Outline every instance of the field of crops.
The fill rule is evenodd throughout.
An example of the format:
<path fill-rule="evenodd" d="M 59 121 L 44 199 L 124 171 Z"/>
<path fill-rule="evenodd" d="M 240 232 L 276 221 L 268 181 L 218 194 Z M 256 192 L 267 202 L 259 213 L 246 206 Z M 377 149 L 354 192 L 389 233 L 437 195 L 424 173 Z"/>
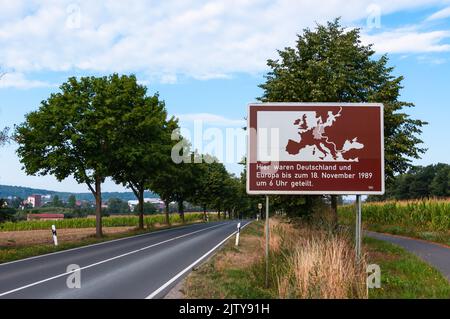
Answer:
<path fill-rule="evenodd" d="M 450 199 L 445 200 L 431 199 L 429 200 L 420 200 L 395 202 L 367 203 L 363 204 L 362 217 L 364 223 L 383 225 L 396 225 L 432 231 L 443 231 L 445 232 L 450 230 Z M 339 213 L 341 220 L 345 223 L 353 223 L 355 216 L 355 208 L 352 204 L 339 207 Z"/>
<path fill-rule="evenodd" d="M 0 231 L 12 231 L 31 230 L 50 229 L 51 225 L 55 225 L 57 229 L 76 228 L 90 228 L 95 227 L 95 218 L 75 218 L 73 219 L 67 219 L 55 221 L 28 221 L 12 222 L 0 223 Z M 103 217 L 103 227 L 138 226 L 138 218 L 137 216 Z M 159 223 L 161 224 L 165 223 L 165 215 L 161 214 L 156 215 L 144 216 L 144 224 L 150 227 L 155 224 Z M 203 218 L 203 213 L 185 213 L 185 222 L 192 222 Z M 179 214 L 170 214 L 170 223 L 182 223 Z M 211 213 L 209 217 L 214 217 Z"/>

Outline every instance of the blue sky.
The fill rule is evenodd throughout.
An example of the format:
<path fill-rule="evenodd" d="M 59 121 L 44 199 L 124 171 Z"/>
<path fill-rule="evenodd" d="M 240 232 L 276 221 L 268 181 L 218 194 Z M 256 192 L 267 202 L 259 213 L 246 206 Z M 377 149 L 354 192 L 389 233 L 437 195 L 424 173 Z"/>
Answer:
<path fill-rule="evenodd" d="M 150 93 L 158 91 L 166 102 L 169 113 L 180 117 L 182 125 L 192 130 L 194 120 L 201 120 L 204 128 L 240 128 L 246 115 L 246 105 L 262 94 L 257 85 L 263 82 L 267 69 L 265 63 L 268 58 L 277 58 L 276 49 L 293 45 L 297 34 L 304 28 L 341 16 L 343 24 L 349 27 L 361 27 L 363 43 L 372 43 L 379 54 L 387 53 L 396 74 L 405 76 L 402 100 L 416 103 L 416 107 L 407 111 L 412 116 L 429 122 L 422 136 L 428 151 L 416 164 L 449 163 L 448 139 L 450 54 L 450 1 L 417 0 L 403 1 L 334 1 L 318 6 L 316 1 L 252 1 L 166 1 L 162 2 L 136 1 L 125 2 L 113 1 L 24 1 L 0 0 L 0 67 L 6 74 L 0 81 L 0 128 L 22 122 L 26 113 L 37 109 L 43 100 L 70 76 L 102 75 L 114 72 L 136 74 L 141 82 L 147 85 Z M 15 153 L 16 145 L 12 144 L 0 149 L 0 184 L 17 185 L 76 192 L 87 191 L 86 187 L 70 179 L 60 183 L 52 177 L 34 177 L 25 175 Z M 106 191 L 122 191 L 122 187 L 109 181 L 103 186 Z M 239 174 L 239 165 L 227 163 L 227 168 L 232 172 Z"/>

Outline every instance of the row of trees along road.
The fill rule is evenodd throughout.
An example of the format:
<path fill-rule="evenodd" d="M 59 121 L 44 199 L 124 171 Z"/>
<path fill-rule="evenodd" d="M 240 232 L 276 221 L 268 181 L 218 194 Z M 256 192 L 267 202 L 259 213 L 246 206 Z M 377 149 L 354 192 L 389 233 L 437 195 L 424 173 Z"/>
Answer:
<path fill-rule="evenodd" d="M 241 211 L 252 211 L 261 197 L 245 197 L 245 170 L 240 180 L 228 175 L 221 164 L 205 164 L 191 165 L 186 163 L 201 156 L 190 151 L 189 144 L 179 145 L 178 150 L 186 156 L 178 163 L 173 163 L 169 157 L 173 143 L 169 136 L 178 123 L 174 118 L 167 118 L 164 103 L 156 96 L 147 96 L 145 87 L 138 85 L 134 77 L 112 75 L 107 78 L 84 78 L 79 81 L 73 78 L 61 86 L 61 93 L 55 94 L 41 104 L 39 111 L 28 114 L 25 123 L 19 126 L 16 132 L 16 139 L 19 143 L 18 153 L 28 174 L 52 174 L 61 180 L 72 174 L 78 182 L 87 184 L 97 200 L 97 235 L 101 234 L 101 184 L 107 176 L 132 189 L 141 202 L 144 189 L 150 189 L 158 193 L 167 205 L 172 201 L 178 201 L 180 214 L 183 218 L 183 201 L 188 199 L 204 207 L 213 207 L 219 211 L 231 212 L 239 204 Z M 280 58 L 276 60 L 268 60 L 269 72 L 264 83 L 260 85 L 263 95 L 258 99 L 263 102 L 379 102 L 385 104 L 385 150 L 387 185 L 391 184 L 397 174 L 404 173 L 411 165 L 411 160 L 424 153 L 419 136 L 425 122 L 410 118 L 403 110 L 414 105 L 400 100 L 403 77 L 393 75 L 394 68 L 389 66 L 387 55 L 377 57 L 371 45 L 362 45 L 359 29 L 344 29 L 338 19 L 325 25 L 318 25 L 315 30 L 306 29 L 299 35 L 295 46 L 278 51 Z M 294 215 L 311 212 L 315 203 L 324 201 L 322 197 L 300 196 L 272 196 L 273 207 Z M 337 197 L 331 197 L 330 201 L 337 218 Z M 139 227 L 143 227 L 143 217 L 140 213 Z"/>
<path fill-rule="evenodd" d="M 190 159 L 199 159 L 200 155 L 193 153 L 188 142 L 181 138 L 180 142 L 172 139 L 173 132 L 177 132 L 178 124 L 174 117 L 168 117 L 164 102 L 160 100 L 158 95 L 148 96 L 146 87 L 138 84 L 135 76 L 120 76 L 115 74 L 108 77 L 86 77 L 79 79 L 71 78 L 60 87 L 61 92 L 53 94 L 46 100 L 41 103 L 39 110 L 27 114 L 25 122 L 16 127 L 14 138 L 19 145 L 17 152 L 27 174 L 36 175 L 53 175 L 60 181 L 72 176 L 80 183 L 86 184 L 96 199 L 96 233 L 98 237 L 102 236 L 101 194 L 101 186 L 107 177 L 111 177 L 114 181 L 131 189 L 139 200 L 139 229 L 144 228 L 144 190 L 150 189 L 158 193 L 166 204 L 166 218 L 169 223 L 168 208 L 170 201 L 177 201 L 179 205 L 179 212 L 184 222 L 183 201 L 201 202 L 203 208 L 212 207 L 230 212 L 237 208 L 231 203 L 233 191 L 229 188 L 239 182 L 225 171 L 223 164 L 215 163 L 189 164 Z M 172 149 L 178 152 L 181 162 L 175 163 L 171 159 Z M 229 195 L 230 200 L 224 200 Z"/>

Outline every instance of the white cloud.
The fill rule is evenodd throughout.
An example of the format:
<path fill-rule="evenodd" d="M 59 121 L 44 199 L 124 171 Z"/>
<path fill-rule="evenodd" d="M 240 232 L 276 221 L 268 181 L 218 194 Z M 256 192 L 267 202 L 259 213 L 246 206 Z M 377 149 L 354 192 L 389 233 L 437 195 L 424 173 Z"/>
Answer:
<path fill-rule="evenodd" d="M 52 85 L 46 82 L 39 81 L 35 80 L 30 80 L 26 78 L 24 74 L 20 73 L 7 73 L 1 77 L 0 82 L 0 89 L 5 88 L 13 88 L 26 89 L 35 88 L 48 87 L 52 86 Z"/>
<path fill-rule="evenodd" d="M 433 14 L 426 19 L 427 21 L 431 21 L 443 19 L 450 17 L 450 7 L 447 7 Z"/>
<path fill-rule="evenodd" d="M 230 119 L 219 115 L 207 113 L 197 113 L 193 114 L 180 114 L 175 116 L 180 120 L 181 124 L 185 124 L 197 122 L 201 122 L 206 125 L 214 126 L 227 127 L 242 127 L 246 125 L 246 121 L 243 119 Z"/>
<path fill-rule="evenodd" d="M 177 82 L 177 78 L 176 74 L 165 74 L 161 76 L 160 81 L 163 84 L 173 84 Z"/>
<path fill-rule="evenodd" d="M 120 1 L 113 0 L 97 1 L 86 1 L 22 0 L 14 1 L 0 0 L 0 56 L 0 65 L 24 73 L 34 71 L 63 71 L 80 70 L 90 72 L 143 72 L 165 83 L 174 83 L 180 75 L 203 79 L 229 77 L 234 72 L 257 73 L 266 71 L 266 59 L 276 57 L 276 49 L 293 44 L 296 36 L 303 28 L 341 16 L 345 24 L 353 24 L 367 19 L 367 8 L 374 4 L 378 5 L 382 14 L 448 3 L 448 0 L 334 0 L 320 6 L 316 0 L 220 0 L 207 2 L 190 0 L 178 1 L 150 1 L 146 0 Z M 394 52 L 409 50 L 424 52 L 421 44 L 420 50 L 403 45 L 402 50 L 386 34 L 370 38 L 382 49 Z M 438 33 L 419 34 L 419 41 L 433 44 L 433 51 L 447 50 L 437 39 L 442 36 Z M 386 43 L 393 45 L 394 50 L 390 50 Z M 410 39 L 403 34 L 405 41 Z"/>
<path fill-rule="evenodd" d="M 363 42 L 367 43 L 374 43 L 374 49 L 379 53 L 421 53 L 444 52 L 450 51 L 450 44 L 443 43 L 446 39 L 450 38 L 450 31 L 437 31 L 423 32 L 410 28 L 401 29 L 379 33 L 380 34 L 368 35 L 367 34 L 363 36 Z"/>
<path fill-rule="evenodd" d="M 444 64 L 448 62 L 448 58 L 446 58 L 430 56 L 424 55 L 426 56 L 418 56 L 417 59 L 420 62 L 425 63 L 429 65 L 440 65 Z"/>
<path fill-rule="evenodd" d="M 5 21 L 17 18 L 17 16 L 23 14 L 26 6 L 26 2 L 22 1 L 0 0 L 0 21 Z"/>

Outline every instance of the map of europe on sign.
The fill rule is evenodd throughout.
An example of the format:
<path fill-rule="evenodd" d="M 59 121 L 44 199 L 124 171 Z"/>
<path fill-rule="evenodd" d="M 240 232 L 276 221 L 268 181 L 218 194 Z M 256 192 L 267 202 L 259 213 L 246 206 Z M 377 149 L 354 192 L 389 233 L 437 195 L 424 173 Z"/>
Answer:
<path fill-rule="evenodd" d="M 249 105 L 248 125 L 249 131 L 247 166 L 247 193 L 252 194 L 384 194 L 384 163 L 383 104 L 314 103 L 264 103 Z"/>
<path fill-rule="evenodd" d="M 264 161 L 278 160 L 293 161 L 317 161 L 358 162 L 358 150 L 364 149 L 364 144 L 358 140 L 358 136 L 336 137 L 335 130 L 340 128 L 340 121 L 344 122 L 345 112 L 341 106 L 337 112 L 325 109 L 320 111 L 300 112 L 259 112 L 258 117 L 259 128 L 262 128 L 258 136 L 258 140 L 262 145 L 266 136 L 275 136 L 278 128 L 278 135 L 279 147 L 272 148 L 269 146 L 261 145 L 260 159 Z"/>

